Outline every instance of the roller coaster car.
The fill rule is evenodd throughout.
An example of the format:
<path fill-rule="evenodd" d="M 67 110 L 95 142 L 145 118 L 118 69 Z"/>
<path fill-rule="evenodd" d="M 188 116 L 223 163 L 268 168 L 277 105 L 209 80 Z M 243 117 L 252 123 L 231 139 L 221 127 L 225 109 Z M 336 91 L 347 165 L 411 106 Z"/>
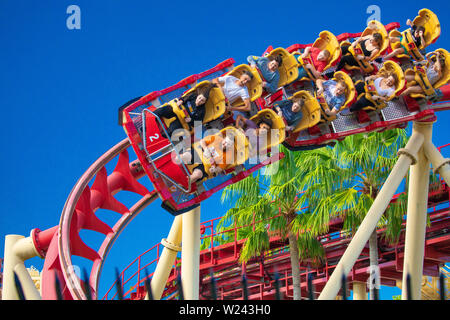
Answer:
<path fill-rule="evenodd" d="M 387 71 L 391 71 L 395 73 L 398 79 L 394 93 L 388 98 L 388 102 L 397 96 L 398 96 L 405 86 L 405 77 L 403 71 L 400 66 L 396 62 L 392 61 L 386 61 L 383 66 L 380 70 L 380 72 Z M 358 100 L 361 96 L 365 95 L 366 99 L 372 102 L 376 107 L 368 106 L 361 110 L 369 111 L 373 110 L 382 109 L 387 106 L 386 102 L 381 100 L 374 100 L 373 97 L 374 94 L 377 94 L 376 89 L 374 85 L 373 80 L 371 80 L 365 83 L 365 93 L 361 93 L 358 97 Z"/>
<path fill-rule="evenodd" d="M 218 163 L 224 173 L 216 175 L 210 171 L 211 165 L 208 159 L 203 157 L 203 152 L 200 142 L 195 142 L 192 147 L 201 158 L 206 174 L 200 181 L 192 182 L 190 176 L 199 164 L 187 164 L 181 161 L 182 156 L 174 142 L 166 138 L 167 134 L 161 120 L 154 113 L 155 107 L 150 106 L 143 111 L 143 130 L 142 134 L 144 138 L 141 146 L 136 149 L 140 161 L 163 202 L 162 207 L 174 215 L 181 214 L 198 206 L 200 202 L 230 184 L 235 183 L 245 178 L 253 172 L 264 166 L 279 160 L 282 154 L 274 154 L 269 158 L 249 167 L 243 165 L 248 158 L 249 152 L 248 140 L 244 133 L 234 127 L 226 127 L 216 134 L 226 136 L 230 131 L 235 138 L 233 156 L 226 156 L 226 159 L 235 159 L 224 166 Z"/>
<path fill-rule="evenodd" d="M 250 82 L 246 84 L 250 96 L 250 100 L 253 101 L 261 97 L 263 89 L 262 84 L 262 80 L 256 68 L 252 68 L 246 64 L 241 64 L 233 69 L 227 74 L 238 78 L 242 75 L 244 71 L 248 71 L 252 73 L 253 77 Z M 241 98 L 239 98 L 233 102 L 231 106 L 240 106 L 244 104 Z"/>
<path fill-rule="evenodd" d="M 400 41 L 392 42 L 390 46 L 392 50 L 396 49 L 402 46 L 406 51 L 407 49 L 407 54 L 401 54 L 396 56 L 399 58 L 407 58 L 412 57 L 414 60 L 419 61 L 425 59 L 420 51 L 424 49 L 431 44 L 435 42 L 440 35 L 441 29 L 439 21 L 437 17 L 431 10 L 427 9 L 422 9 L 415 18 L 412 23 L 416 26 L 423 26 L 425 29 L 424 37 L 425 43 L 422 43 L 419 48 L 414 41 L 411 32 L 412 32 L 411 28 L 410 28 L 400 33 L 398 30 L 392 30 L 389 34 L 389 38 L 400 38 Z"/>
<path fill-rule="evenodd" d="M 356 90 L 353 81 L 349 75 L 342 71 L 335 72 L 333 80 L 337 81 L 342 80 L 345 82 L 347 89 L 345 94 L 346 98 L 344 104 L 340 109 L 340 111 L 348 107 L 355 101 L 356 95 Z M 332 115 L 332 116 L 326 114 L 325 109 L 330 109 L 323 95 L 321 95 L 316 97 L 320 104 L 321 108 L 321 117 L 320 122 L 327 122 L 335 120 L 336 116 Z"/>
<path fill-rule="evenodd" d="M 181 159 L 187 160 L 179 150 L 184 145 L 185 151 L 190 139 L 184 139 L 177 144 L 172 141 L 165 126 L 178 119 L 183 121 L 186 116 L 182 104 L 179 108 L 173 96 L 186 95 L 209 83 L 202 80 L 217 78 L 233 71 L 238 76 L 239 68 L 233 68 L 234 59 L 227 60 L 204 72 L 188 77 L 161 91 L 154 91 L 142 97 L 131 100 L 119 109 L 119 115 L 123 116 L 120 121 L 136 154 L 141 165 L 162 201 L 162 207 L 174 215 L 181 214 L 196 207 L 204 200 L 228 185 L 238 182 L 259 169 L 282 158 L 283 154 L 273 154 L 268 158 L 255 164 L 244 163 L 248 155 L 248 142 L 244 134 L 236 131 L 236 139 L 244 143 L 237 143 L 236 156 L 234 162 L 225 168 L 225 172 L 211 179 L 209 174 L 204 181 L 193 182 L 190 178 L 192 171 Z M 225 99 L 220 88 L 212 88 L 206 106 L 205 122 L 222 119 L 220 115 L 224 112 Z M 166 121 L 155 114 L 156 106 L 164 106 L 169 105 L 173 107 L 177 116 Z M 258 92 L 253 91 L 254 96 L 258 96 Z M 237 130 L 234 128 L 227 128 L 226 130 Z M 260 79 L 257 73 L 255 79 Z M 185 121 L 182 126 L 186 128 Z"/>
<path fill-rule="evenodd" d="M 249 143 L 247 138 L 243 132 L 234 127 L 229 126 L 224 128 L 217 133 L 212 136 L 206 137 L 204 139 L 212 138 L 215 139 L 222 139 L 228 135 L 229 136 L 234 137 L 234 142 L 231 158 L 233 161 L 230 163 L 225 163 L 220 167 L 227 173 L 232 169 L 239 165 L 243 164 L 248 158 L 248 147 Z M 193 147 L 196 152 L 201 158 L 202 163 L 207 174 L 207 176 L 203 177 L 202 181 L 209 179 L 215 176 L 215 174 L 210 172 L 211 164 L 209 160 L 210 158 L 205 157 L 200 141 L 193 143 Z M 200 165 L 197 163 L 187 165 L 188 168 L 191 174 L 195 168 Z M 230 155 L 226 157 L 223 157 L 223 162 L 226 159 L 230 160 Z"/>
<path fill-rule="evenodd" d="M 446 84 L 450 81 L 450 56 L 449 52 L 444 49 L 438 49 L 434 52 L 439 52 L 445 59 L 445 66 L 443 69 L 441 78 L 432 86 L 426 74 L 426 70 L 421 66 L 415 66 L 414 69 L 408 69 L 405 71 L 405 75 L 414 75 L 414 81 L 406 83 L 406 86 L 409 87 L 415 85 L 420 85 L 423 91 L 423 94 L 419 93 L 414 93 L 410 94 L 411 97 L 416 99 L 421 98 L 426 98 L 426 96 L 435 96 L 435 90 Z M 429 67 L 429 62 L 427 64 Z"/>
<path fill-rule="evenodd" d="M 263 117 L 272 121 L 272 126 L 271 128 L 273 131 L 268 132 L 265 142 L 265 146 L 260 148 L 259 152 L 268 152 L 273 147 L 280 144 L 284 141 L 286 137 L 285 128 L 285 123 L 283 119 L 275 112 L 271 109 L 263 109 L 257 113 L 257 114 L 250 118 L 253 122 L 258 123 Z M 250 145 L 250 149 L 256 146 Z"/>
<path fill-rule="evenodd" d="M 302 90 L 295 93 L 291 98 L 296 98 L 298 97 L 304 99 L 304 105 L 302 108 L 303 117 L 302 118 L 294 129 L 292 133 L 296 133 L 311 127 L 315 126 L 320 121 L 321 117 L 321 108 L 319 103 L 308 91 Z"/>
<path fill-rule="evenodd" d="M 378 53 L 370 59 L 370 61 L 361 60 L 357 59 L 357 55 L 363 55 L 363 51 L 359 43 L 354 46 L 356 47 L 351 46 L 350 42 L 344 40 L 341 44 L 341 48 L 344 45 L 350 45 L 349 51 L 358 63 L 359 67 L 346 65 L 345 68 L 348 70 L 356 70 L 361 69 L 365 73 L 370 73 L 374 71 L 374 67 L 370 62 L 376 59 L 388 48 L 389 42 L 389 38 L 386 30 L 384 26 L 381 22 L 375 20 L 369 21 L 369 26 L 365 29 L 361 35 L 363 37 L 370 35 L 374 33 L 380 33 L 382 37 L 383 41 Z"/>
<path fill-rule="evenodd" d="M 280 77 L 278 84 L 278 87 L 282 87 L 296 80 L 298 76 L 298 64 L 293 54 L 289 53 L 286 49 L 280 47 L 273 50 L 267 56 L 275 56 L 279 55 L 282 59 L 282 64 L 278 69 Z"/>
<path fill-rule="evenodd" d="M 244 163 L 248 157 L 248 141 L 244 134 L 234 127 L 226 127 L 216 134 L 225 135 L 230 131 L 234 132 L 235 140 L 233 157 L 227 157 L 235 160 L 225 166 L 220 166 L 224 172 L 223 178 L 207 191 L 202 183 L 215 177 L 210 171 L 211 165 L 203 156 L 203 151 L 199 142 L 195 142 L 192 147 L 202 159 L 206 174 L 201 181 L 192 182 L 190 176 L 193 171 L 199 164 L 186 164 L 181 161 L 182 156 L 177 145 L 171 140 L 166 138 L 167 134 L 161 120 L 154 113 L 155 108 L 151 106 L 144 109 L 143 132 L 144 138 L 139 158 L 156 190 L 163 201 L 162 207 L 174 215 L 181 214 L 197 206 L 200 202 L 231 183 L 242 180 L 255 170 L 276 160 L 269 159 L 267 163 L 259 163 L 245 172 L 241 167 L 237 172 L 236 167 Z"/>
<path fill-rule="evenodd" d="M 334 34 L 328 31 L 323 31 L 319 34 L 319 38 L 316 39 L 312 46 L 321 50 L 327 50 L 330 52 L 330 56 L 327 66 L 322 70 L 324 71 L 335 65 L 339 60 L 341 56 L 341 51 L 339 43 L 337 39 Z M 316 80 L 316 78 L 305 65 L 309 63 L 316 65 L 316 62 L 310 58 L 304 59 L 300 56 L 297 59 L 300 66 L 304 68 L 307 73 L 309 77 L 305 77 L 299 80 Z"/>

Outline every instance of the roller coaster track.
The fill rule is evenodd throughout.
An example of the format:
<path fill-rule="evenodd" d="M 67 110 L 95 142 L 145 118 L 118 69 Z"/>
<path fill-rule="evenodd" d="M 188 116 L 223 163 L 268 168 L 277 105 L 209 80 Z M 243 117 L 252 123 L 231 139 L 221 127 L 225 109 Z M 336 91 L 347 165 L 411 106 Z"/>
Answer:
<path fill-rule="evenodd" d="M 130 222 L 146 207 L 155 201 L 158 196 L 155 191 L 150 191 L 143 185 L 137 181 L 144 176 L 144 172 L 138 161 L 129 162 L 129 155 L 127 150 L 130 145 L 128 139 L 124 139 L 104 154 L 88 168 L 76 183 L 68 197 L 61 215 L 59 225 L 44 231 L 33 229 L 31 235 L 35 246 L 41 257 L 45 259 L 42 274 L 42 299 L 57 299 L 54 286 L 56 275 L 61 285 L 64 299 L 70 299 L 81 300 L 86 299 L 82 286 L 83 282 L 78 275 L 72 261 L 72 256 L 78 256 L 93 261 L 89 276 L 89 285 L 92 291 L 94 299 L 100 298 L 97 296 L 99 279 L 105 260 L 112 246 L 117 238 Z M 83 230 L 92 230 L 104 235 L 103 242 L 98 250 L 91 248 L 81 238 L 79 233 Z M 99 209 L 104 209 L 119 213 L 120 217 L 112 228 L 94 214 Z M 128 191 L 141 196 L 140 200 L 128 208 L 113 196 L 122 191 Z M 117 163 L 113 171 L 108 174 L 105 166 L 117 158 Z M 437 104 L 436 111 L 447 110 L 449 104 L 446 102 Z M 170 296 L 170 284 L 167 290 L 166 297 Z M 230 268 L 233 266 L 224 264 L 224 268 Z M 281 245 L 277 250 L 283 250 Z M 93 180 L 92 186 L 88 184 Z M 236 244 L 236 248 L 242 244 Z"/>
<path fill-rule="evenodd" d="M 72 260 L 75 255 L 92 261 L 92 266 L 89 276 L 89 284 L 94 299 L 99 298 L 97 294 L 100 275 L 106 258 L 115 241 L 128 224 L 146 207 L 155 201 L 159 195 L 154 191 L 150 191 L 138 181 L 145 173 L 139 161 L 129 161 L 129 155 L 127 150 L 130 146 L 129 139 L 124 139 L 109 150 L 93 163 L 77 182 L 68 197 L 63 209 L 58 226 L 45 230 L 33 229 L 31 233 L 35 248 L 42 258 L 45 258 L 42 274 L 42 299 L 57 299 L 54 285 L 56 276 L 59 281 L 63 292 L 63 298 L 79 300 L 87 299 L 82 287 L 83 282 L 77 273 Z M 450 110 L 450 84 L 440 88 L 442 93 L 442 101 L 432 104 L 422 119 L 415 119 L 416 115 L 404 120 L 404 124 L 409 121 L 416 120 L 422 120 L 429 121 L 435 118 L 434 112 Z M 104 236 L 103 242 L 98 249 L 94 249 L 83 241 L 80 234 L 84 230 L 96 231 Z M 361 132 L 379 131 L 403 124 L 397 121 L 393 125 L 385 122 L 337 136 L 337 138 L 343 138 L 348 135 Z M 99 209 L 104 209 L 119 213 L 120 217 L 111 227 L 103 221 L 99 219 L 95 213 Z M 141 197 L 138 201 L 128 207 L 116 199 L 115 195 L 122 191 L 129 191 Z M 141 297 L 140 285 L 142 280 L 138 272 L 137 292 L 127 292 L 137 297 Z M 117 163 L 114 170 L 108 174 L 105 166 L 117 159 Z M 344 34 L 339 38 L 346 39 L 360 34 Z M 164 295 L 170 298 L 171 290 L 170 283 Z M 236 268 L 233 264 L 224 264 L 222 268 Z M 388 30 L 399 26 L 394 23 L 389 26 Z M 280 244 L 276 250 L 284 250 Z M 234 261 L 236 253 L 229 260 Z M 219 272 L 233 272 L 224 269 Z M 236 248 L 242 244 L 235 243 Z M 289 296 L 288 288 L 285 295 Z M 155 246 L 155 250 L 160 247 Z"/>
<path fill-rule="evenodd" d="M 144 174 L 138 162 L 129 162 L 129 157 L 127 149 L 130 145 L 127 138 L 112 148 L 91 165 L 78 181 L 72 190 L 65 204 L 58 226 L 42 232 L 35 229 L 32 233 L 35 246 L 45 259 L 42 275 L 42 299 L 56 299 L 54 285 L 56 275 L 63 291 L 63 299 L 87 299 L 80 286 L 82 282 L 72 264 L 72 255 L 83 257 L 92 261 L 92 267 L 89 278 L 89 283 L 95 299 L 100 274 L 106 257 L 113 243 L 131 220 L 158 197 L 155 191 L 150 191 L 137 181 Z M 79 233 L 84 229 L 99 232 L 105 236 L 104 241 L 97 252 L 82 241 Z M 121 215 L 112 228 L 102 221 L 94 214 L 98 208 L 114 211 Z M 114 195 L 123 190 L 135 193 L 143 197 L 129 208 L 115 199 Z M 105 166 L 117 157 L 118 159 L 114 171 L 108 175 Z M 87 184 L 96 177 L 91 187 Z"/>

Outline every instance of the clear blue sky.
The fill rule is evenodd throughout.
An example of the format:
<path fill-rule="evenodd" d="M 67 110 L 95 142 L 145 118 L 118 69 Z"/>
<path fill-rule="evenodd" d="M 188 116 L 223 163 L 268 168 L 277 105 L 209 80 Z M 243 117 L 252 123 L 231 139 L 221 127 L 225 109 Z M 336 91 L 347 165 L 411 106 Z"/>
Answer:
<path fill-rule="evenodd" d="M 439 47 L 450 49 L 450 40 L 448 33 L 450 4 L 443 1 L 408 1 L 407 8 L 402 1 L 307 1 L 303 2 L 249 1 L 126 1 L 122 0 L 106 1 L 91 0 L 29 1 L 1 0 L 0 5 L 0 103 L 3 119 L 0 134 L 2 148 L 0 163 L 2 182 L 0 186 L 0 252 L 3 257 L 4 236 L 8 234 L 29 235 L 30 230 L 37 227 L 43 230 L 57 225 L 66 199 L 80 175 L 103 153 L 126 137 L 122 128 L 117 125 L 117 108 L 131 98 L 165 88 L 192 74 L 201 72 L 230 57 L 242 64 L 249 54 L 261 54 L 269 45 L 286 47 L 294 43 L 312 43 L 320 31 L 327 29 L 336 34 L 362 31 L 369 16 L 365 10 L 371 5 L 379 5 L 382 23 L 400 22 L 403 29 L 407 18 L 414 18 L 419 9 L 426 7 L 438 14 L 442 27 L 442 36 L 429 50 Z M 160 208 L 159 203 L 142 212 L 122 234 L 106 260 L 105 273 L 100 282 L 103 288 L 110 284 L 113 267 L 122 268 L 138 255 L 166 236 L 173 218 Z M 442 112 L 434 130 L 434 141 L 437 146 L 450 142 L 448 132 L 449 112 Z M 220 205 L 218 195 L 206 200 L 202 206 L 202 221 L 222 215 L 228 205 Z M 69 30 L 66 25 L 67 7 L 74 4 L 81 8 L 81 30 Z M 34 258 L 28 265 L 33 264 L 40 269 L 44 261 Z M 382 291 L 382 297 L 388 298 L 393 294 L 389 291 Z M 95 246 L 96 235 L 81 235 L 93 240 Z"/>

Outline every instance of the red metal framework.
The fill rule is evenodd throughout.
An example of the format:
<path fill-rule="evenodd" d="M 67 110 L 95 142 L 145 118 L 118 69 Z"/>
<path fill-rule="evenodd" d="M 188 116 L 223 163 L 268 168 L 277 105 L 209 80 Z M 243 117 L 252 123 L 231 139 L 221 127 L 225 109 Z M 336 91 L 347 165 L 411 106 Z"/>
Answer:
<path fill-rule="evenodd" d="M 54 285 L 56 276 L 59 280 L 63 296 L 66 300 L 86 298 L 80 285 L 82 281 L 76 274 L 72 264 L 72 256 L 84 257 L 92 262 L 89 284 L 95 299 L 100 273 L 105 259 L 113 243 L 131 220 L 145 207 L 157 198 L 156 192 L 147 190 L 144 186 L 137 181 L 145 174 L 137 161 L 130 162 L 127 150 L 129 142 L 125 139 L 107 152 L 91 165 L 75 185 L 65 204 L 59 225 L 41 232 L 37 229 L 33 230 L 32 237 L 37 250 L 45 260 L 42 272 L 42 298 L 48 300 L 57 299 Z M 94 248 L 84 242 L 80 236 L 80 232 L 84 230 L 92 230 L 104 235 L 104 239 L 99 249 Z M 143 197 L 132 206 L 128 208 L 114 197 L 119 191 L 130 191 Z M 120 214 L 120 218 L 111 227 L 97 217 L 95 213 L 99 209 L 106 209 Z M 105 165 L 117 158 L 117 165 L 109 175 L 105 169 Z M 90 187 L 88 183 L 93 179 L 93 183 Z"/>
<path fill-rule="evenodd" d="M 233 227 L 221 232 L 216 232 L 215 227 L 220 217 L 201 223 L 202 241 L 209 241 L 209 248 L 200 252 L 200 299 L 207 299 L 210 295 L 209 282 L 211 271 L 214 275 L 219 299 L 243 299 L 243 294 L 240 281 L 243 273 L 247 275 L 249 286 L 249 299 L 275 299 L 274 274 L 278 272 L 282 284 L 281 291 L 286 300 L 292 297 L 292 280 L 288 241 L 278 236 L 270 236 L 270 249 L 260 256 L 241 266 L 238 261 L 240 251 L 246 239 L 237 239 L 237 229 L 253 226 L 262 221 L 255 221 L 247 226 Z M 428 206 L 430 223 L 426 231 L 424 266 L 424 275 L 436 277 L 439 275 L 439 267 L 450 260 L 450 208 L 449 203 L 450 189 L 441 178 L 438 182 L 430 185 Z M 306 297 L 308 275 L 313 274 L 316 292 L 320 292 L 329 278 L 351 239 L 351 234 L 343 229 L 343 220 L 337 217 L 329 223 L 329 233 L 319 238 L 325 250 L 325 261 L 318 267 L 313 266 L 310 261 L 300 262 L 302 295 Z M 390 244 L 383 237 L 384 229 L 377 230 L 378 237 L 380 277 L 381 285 L 396 286 L 396 280 L 402 280 L 405 222 L 398 243 Z M 147 268 L 152 268 L 158 261 L 162 248 L 160 242 L 138 257 L 121 272 L 123 286 L 131 289 L 125 292 L 125 297 L 132 299 L 143 299 L 145 295 L 143 271 Z M 369 250 L 367 245 L 349 275 L 350 290 L 352 281 L 366 282 L 369 276 Z M 180 259 L 177 259 L 170 275 L 162 299 L 172 299 L 177 291 L 175 281 L 179 273 Z M 224 234 L 230 234 L 233 241 L 225 244 L 219 244 L 213 239 Z M 102 299 L 114 299 L 114 291 L 114 283 Z M 450 146 L 446 144 L 438 149 Z M 147 259 L 152 254 L 154 259 Z"/>

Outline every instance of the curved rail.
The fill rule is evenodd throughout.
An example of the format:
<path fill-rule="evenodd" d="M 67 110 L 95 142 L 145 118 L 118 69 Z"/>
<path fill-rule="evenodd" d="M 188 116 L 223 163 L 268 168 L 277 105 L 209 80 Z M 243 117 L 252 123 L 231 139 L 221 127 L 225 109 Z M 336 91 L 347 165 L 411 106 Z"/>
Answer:
<path fill-rule="evenodd" d="M 105 260 L 113 244 L 123 230 L 134 217 L 157 198 L 157 193 L 149 190 L 137 181 L 145 174 L 137 161 L 130 163 L 127 149 L 130 145 L 128 139 L 124 139 L 104 154 L 88 168 L 76 183 L 68 197 L 62 212 L 58 229 L 53 235 L 47 250 L 42 277 L 42 295 L 44 299 L 55 299 L 54 284 L 55 276 L 57 276 L 63 291 L 63 299 L 87 299 L 82 288 L 82 281 L 76 273 L 72 261 L 73 254 L 91 260 L 93 264 L 89 278 L 89 283 L 95 300 L 100 274 Z M 79 234 L 84 229 L 103 233 L 105 237 L 98 252 L 83 242 Z M 129 209 L 113 196 L 123 190 L 132 192 L 143 196 Z M 122 214 L 113 227 L 109 226 L 94 214 L 99 208 L 109 210 Z M 119 157 L 114 171 L 108 175 L 105 166 L 117 157 Z M 91 188 L 88 184 L 94 179 Z"/>

